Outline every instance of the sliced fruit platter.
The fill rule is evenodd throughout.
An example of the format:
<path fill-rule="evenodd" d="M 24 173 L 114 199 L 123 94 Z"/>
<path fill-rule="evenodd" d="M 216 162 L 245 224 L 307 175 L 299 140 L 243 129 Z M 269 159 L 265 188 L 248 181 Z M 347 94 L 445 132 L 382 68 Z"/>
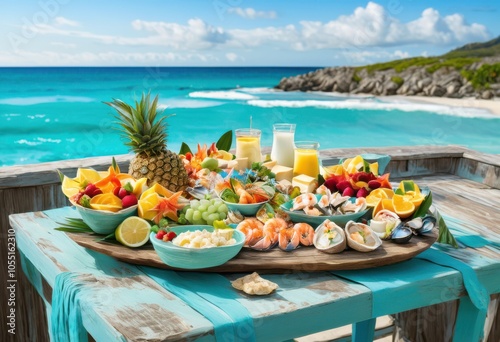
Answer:
<path fill-rule="evenodd" d="M 103 248 L 101 243 L 71 236 L 79 243 L 129 262 L 169 268 L 241 271 L 266 268 L 277 270 L 296 268 L 297 257 L 302 258 L 301 265 L 310 266 L 310 270 L 350 268 L 349 259 L 354 259 L 357 268 L 377 266 L 372 261 L 381 258 L 386 264 L 398 261 L 405 255 L 410 257 L 430 246 L 437 239 L 437 229 L 445 223 L 438 217 L 429 215 L 432 198 L 431 191 L 423 190 L 411 180 L 402 181 L 394 187 L 389 181 L 389 173 L 379 175 L 378 163 L 368 163 L 361 155 L 346 159 L 337 165 L 324 168 L 323 173 L 316 178 L 299 175 L 292 177 L 291 173 L 271 161 L 254 163 L 250 169 L 238 170 L 238 162 L 231 153 L 232 131 L 225 132 L 218 141 L 208 145 L 199 145 L 194 153 L 184 142 L 178 155 L 166 149 L 165 116 L 158 118 L 157 97 L 151 100 L 149 95 L 145 95 L 133 107 L 119 100 L 106 103 L 116 110 L 127 144 L 136 155 L 131 161 L 128 173 L 122 173 L 114 160 L 105 172 L 81 167 L 73 179 L 61 174 L 62 191 L 77 209 L 82 219 L 68 219 L 59 229 L 74 233 L 81 232 L 106 235 L 105 240 L 115 240 L 126 248 L 110 244 Z M 365 252 L 375 253 L 382 248 L 386 250 L 364 266 L 359 266 Z M 254 253 L 258 253 L 271 263 L 257 262 Z M 407 243 L 407 251 L 391 247 Z M 392 248 L 397 251 L 398 257 L 386 252 Z M 344 256 L 333 260 L 331 254 Z"/>

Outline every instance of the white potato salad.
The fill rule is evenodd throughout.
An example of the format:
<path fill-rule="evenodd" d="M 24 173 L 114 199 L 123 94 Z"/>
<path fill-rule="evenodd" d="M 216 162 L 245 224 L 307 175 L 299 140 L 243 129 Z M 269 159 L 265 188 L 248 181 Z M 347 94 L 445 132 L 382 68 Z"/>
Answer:
<path fill-rule="evenodd" d="M 232 236 L 232 230 L 228 229 L 224 229 L 222 233 L 221 230 L 216 230 L 212 232 L 205 230 L 188 231 L 181 233 L 171 241 L 176 246 L 191 248 L 207 248 L 223 246 L 227 246 L 236 244 L 236 240 Z"/>

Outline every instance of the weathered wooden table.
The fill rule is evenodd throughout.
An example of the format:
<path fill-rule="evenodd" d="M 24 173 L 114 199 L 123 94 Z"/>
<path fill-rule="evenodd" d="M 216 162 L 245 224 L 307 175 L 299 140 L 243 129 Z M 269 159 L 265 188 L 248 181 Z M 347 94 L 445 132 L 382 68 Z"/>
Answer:
<path fill-rule="evenodd" d="M 413 165 L 396 157 L 391 163 L 394 177 L 411 177 L 432 190 L 435 204 L 460 243 L 459 250 L 436 244 L 429 250 L 410 260 L 392 265 L 364 270 L 320 272 L 295 271 L 283 274 L 268 274 L 264 276 L 280 285 L 275 294 L 263 297 L 252 297 L 241 294 L 231 287 L 230 281 L 243 274 L 206 274 L 194 272 L 177 272 L 136 266 L 118 261 L 108 256 L 80 247 L 65 234 L 54 229 L 66 216 L 77 216 L 76 212 L 68 207 L 45 211 L 11 215 L 10 222 L 15 229 L 17 246 L 21 256 L 23 270 L 46 303 L 48 319 L 60 329 L 53 329 L 51 339 L 65 341 L 70 335 L 83 340 L 88 334 L 97 341 L 253 340 L 272 341 L 285 340 L 352 323 L 354 341 L 372 341 L 376 317 L 458 299 L 460 303 L 453 335 L 453 341 L 476 341 L 489 332 L 484 328 L 490 295 L 500 293 L 500 192 L 498 184 L 498 167 L 491 168 L 486 156 L 465 159 L 463 150 L 459 156 L 421 158 Z M 411 169 L 421 171 L 412 174 Z"/>

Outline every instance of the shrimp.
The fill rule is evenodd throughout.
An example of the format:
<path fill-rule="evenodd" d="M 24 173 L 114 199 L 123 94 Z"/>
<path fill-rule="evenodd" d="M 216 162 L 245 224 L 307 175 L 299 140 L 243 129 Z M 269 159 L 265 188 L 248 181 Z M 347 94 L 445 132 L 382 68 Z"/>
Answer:
<path fill-rule="evenodd" d="M 313 244 L 314 235 L 315 231 L 309 224 L 305 223 L 298 223 L 293 226 L 293 229 L 298 233 L 299 237 L 300 243 L 305 246 L 309 246 Z"/>
<path fill-rule="evenodd" d="M 280 230 L 288 228 L 288 226 L 285 220 L 281 218 L 273 218 L 265 222 L 263 231 L 273 237 L 273 241 L 277 241 Z"/>
<path fill-rule="evenodd" d="M 311 207 L 307 207 L 303 208 L 303 210 L 306 215 L 315 216 L 321 216 L 322 214 L 322 212 L 317 208 L 313 206 L 309 206 Z"/>
<path fill-rule="evenodd" d="M 318 202 L 318 204 L 321 208 L 325 208 L 325 207 L 329 206 L 330 202 L 329 196 L 326 194 L 324 194 L 320 199 Z"/>
<path fill-rule="evenodd" d="M 293 204 L 292 210 L 299 210 L 309 206 L 313 206 L 317 203 L 317 199 L 315 195 L 311 193 L 307 193 L 298 196 L 294 199 Z"/>
<path fill-rule="evenodd" d="M 238 224 L 236 229 L 242 232 L 245 236 L 245 246 L 249 246 L 253 245 L 263 237 L 263 224 L 255 218 L 247 218 Z"/>
<path fill-rule="evenodd" d="M 246 190 L 242 189 L 238 189 L 238 191 L 236 192 L 239 197 L 239 204 L 250 204 L 255 203 L 255 200 L 253 196 L 249 194 Z"/>
<path fill-rule="evenodd" d="M 283 219 L 277 218 L 272 218 L 265 222 L 262 231 L 262 238 L 249 247 L 253 249 L 262 250 L 266 250 L 270 249 L 274 247 L 278 241 L 278 235 L 280 230 L 287 228 L 287 223 Z"/>
<path fill-rule="evenodd" d="M 291 228 L 288 228 L 280 230 L 279 235 L 279 248 L 283 250 L 284 251 L 291 251 L 297 248 L 300 242 L 300 237 L 298 233 L 295 229 Z"/>
<path fill-rule="evenodd" d="M 320 186 L 316 189 L 316 194 L 327 195 L 329 195 L 327 194 L 331 192 L 330 191 L 324 184 Z"/>

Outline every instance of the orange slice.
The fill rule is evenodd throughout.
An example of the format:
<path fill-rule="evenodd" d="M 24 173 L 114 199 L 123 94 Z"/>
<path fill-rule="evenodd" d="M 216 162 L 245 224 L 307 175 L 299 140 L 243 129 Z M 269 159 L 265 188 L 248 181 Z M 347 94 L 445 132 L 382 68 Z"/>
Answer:
<path fill-rule="evenodd" d="M 394 207 L 392 199 L 382 199 L 381 202 L 382 208 L 385 209 L 389 210 L 393 212 L 395 212 L 395 207 Z"/>
<path fill-rule="evenodd" d="M 394 211 L 399 217 L 404 218 L 410 217 L 415 211 L 415 205 L 410 201 L 406 200 L 404 196 L 395 194 L 392 199 L 392 203 L 394 207 Z"/>
<path fill-rule="evenodd" d="M 164 197 L 169 197 L 174 193 L 167 189 L 161 185 L 157 183 L 154 184 L 154 185 L 147 190 L 142 193 L 141 198 L 145 198 L 154 193 L 158 194 Z"/>
<path fill-rule="evenodd" d="M 62 186 L 62 190 L 63 194 L 69 198 L 75 195 L 81 190 L 80 184 L 81 183 L 77 181 L 66 176 L 63 177 Z"/>
<path fill-rule="evenodd" d="M 133 194 L 136 195 L 137 198 L 140 198 L 141 194 L 148 189 L 147 183 L 148 179 L 146 178 L 141 178 L 137 180 L 136 179 L 135 183 L 131 182 L 133 185 Z"/>
<path fill-rule="evenodd" d="M 79 181 L 81 183 L 87 182 L 88 183 L 93 183 L 97 182 L 102 178 L 99 173 L 95 170 L 90 168 L 80 168 L 77 170 L 77 174 L 75 180 Z"/>
<path fill-rule="evenodd" d="M 94 196 L 90 201 L 90 208 L 97 210 L 103 210 L 107 211 L 116 212 L 122 209 L 122 203 L 120 198 L 111 193 L 104 193 Z"/>
<path fill-rule="evenodd" d="M 391 189 L 383 188 L 377 188 L 379 189 L 372 190 L 368 196 L 366 197 L 367 205 L 367 206 L 371 206 L 375 207 L 381 199 L 392 199 L 394 193 Z"/>
<path fill-rule="evenodd" d="M 147 220 L 151 220 L 155 217 L 156 213 L 157 212 L 152 209 L 157 206 L 161 197 L 156 193 L 152 192 L 154 193 L 151 193 L 147 196 L 142 195 L 140 200 L 138 202 L 138 213 L 139 217 L 140 217 Z"/>

